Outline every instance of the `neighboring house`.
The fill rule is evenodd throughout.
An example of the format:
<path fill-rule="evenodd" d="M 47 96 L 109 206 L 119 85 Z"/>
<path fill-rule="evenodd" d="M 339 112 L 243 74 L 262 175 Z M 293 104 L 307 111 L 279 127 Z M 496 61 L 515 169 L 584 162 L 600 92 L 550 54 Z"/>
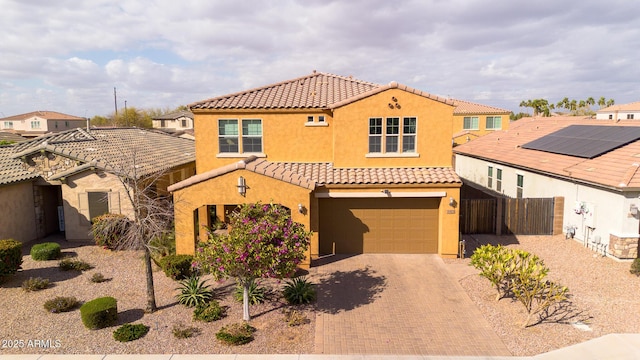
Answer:
<path fill-rule="evenodd" d="M 626 121 L 605 121 L 573 116 L 546 118 L 524 118 L 512 123 L 509 130 L 493 133 L 455 148 L 455 169 L 465 184 L 511 197 L 534 198 L 564 196 L 563 226 L 575 229 L 575 237 L 591 247 L 619 258 L 636 258 L 640 227 L 638 207 L 640 207 L 640 122 Z"/>
<path fill-rule="evenodd" d="M 289 208 L 293 219 L 313 231 L 308 259 L 335 253 L 432 253 L 455 258 L 458 252 L 458 218 L 457 207 L 461 182 L 452 167 L 452 126 L 454 106 L 453 101 L 393 82 L 387 85 L 380 85 L 332 74 L 314 72 L 310 75 L 258 88 L 198 102 L 189 106 L 195 115 L 196 159 L 197 175 L 170 187 L 176 201 L 176 244 L 178 253 L 193 253 L 198 240 L 207 236 L 204 226 L 213 226 L 216 221 L 225 221 L 238 204 L 261 201 L 279 203 Z"/>
<path fill-rule="evenodd" d="M 182 110 L 180 111 L 174 112 L 155 117 L 152 120 L 153 124 L 153 128 L 161 129 L 167 131 L 177 131 L 182 130 L 193 129 L 193 121 L 194 117 L 193 113 L 187 110 Z"/>
<path fill-rule="evenodd" d="M 2 164 L 10 164 L 9 170 L 0 170 L 0 188 L 4 198 L 5 188 L 14 193 L 15 214 L 9 214 L 11 221 L 18 223 L 25 221 L 18 214 L 34 213 L 35 223 L 22 229 L 23 235 L 3 235 L 4 227 L 0 228 L 0 237 L 11 236 L 26 241 L 64 231 L 67 240 L 89 240 L 90 219 L 107 212 L 132 215 L 132 204 L 120 179 L 133 178 L 155 180 L 155 188 L 158 193 L 166 193 L 167 186 L 193 175 L 195 171 L 194 141 L 171 136 L 160 131 L 132 128 L 90 129 L 79 128 L 43 136 L 11 146 L 1 148 Z"/>
<path fill-rule="evenodd" d="M 52 132 L 59 132 L 81 127 L 87 127 L 87 119 L 75 116 L 52 111 L 35 111 L 29 113 L 0 118 L 0 131 L 13 132 L 26 137 L 33 137 Z"/>
<path fill-rule="evenodd" d="M 510 116 L 511 111 L 494 107 L 461 100 L 453 99 L 454 106 L 453 135 L 453 142 L 454 146 L 468 142 L 476 138 L 498 130 L 506 130 L 509 128 Z"/>
<path fill-rule="evenodd" d="M 596 112 L 596 119 L 601 120 L 612 120 L 616 121 L 623 120 L 640 120 L 640 101 L 626 104 L 614 105 L 601 109 Z"/>

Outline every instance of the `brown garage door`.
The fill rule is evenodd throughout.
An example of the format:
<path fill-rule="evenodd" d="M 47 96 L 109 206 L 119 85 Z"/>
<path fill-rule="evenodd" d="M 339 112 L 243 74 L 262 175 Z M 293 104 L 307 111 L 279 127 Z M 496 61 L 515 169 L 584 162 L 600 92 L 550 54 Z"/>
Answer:
<path fill-rule="evenodd" d="M 322 254 L 332 253 L 334 244 L 336 253 L 344 254 L 363 253 L 438 253 L 438 208 L 440 199 L 391 198 L 357 199 L 320 199 L 320 250 Z"/>

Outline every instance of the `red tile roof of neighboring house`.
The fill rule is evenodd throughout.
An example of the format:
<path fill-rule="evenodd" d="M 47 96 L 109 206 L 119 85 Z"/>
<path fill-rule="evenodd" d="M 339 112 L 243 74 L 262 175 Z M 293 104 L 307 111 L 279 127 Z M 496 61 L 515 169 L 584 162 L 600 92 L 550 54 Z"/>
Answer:
<path fill-rule="evenodd" d="M 440 97 L 393 82 L 387 85 L 380 85 L 348 77 L 314 71 L 309 75 L 261 87 L 197 102 L 189 105 L 190 110 L 209 109 L 307 109 L 313 108 L 318 109 L 335 108 L 391 88 L 397 88 L 452 105 L 452 100 Z"/>
<path fill-rule="evenodd" d="M 15 115 L 3 118 L 0 118 L 0 121 L 19 120 L 23 120 L 37 116 L 45 119 L 52 120 L 79 120 L 86 121 L 86 118 L 70 115 L 52 111 L 36 111 L 23 114 Z"/>
<path fill-rule="evenodd" d="M 192 177 L 169 187 L 168 191 L 175 191 L 228 173 L 240 169 L 244 169 L 312 190 L 318 185 L 331 185 L 346 184 L 350 185 L 405 184 L 447 184 L 460 183 L 461 181 L 452 168 L 432 168 L 426 167 L 404 168 L 333 168 L 332 163 L 282 163 L 272 162 L 252 156 L 248 158 Z"/>
<path fill-rule="evenodd" d="M 510 114 L 510 111 L 503 109 L 462 100 L 453 99 L 454 107 L 455 105 L 454 115 L 473 114 L 494 114 L 499 115 Z"/>
<path fill-rule="evenodd" d="M 640 111 L 640 101 L 636 102 L 634 102 L 625 104 L 613 105 L 599 110 L 596 112 L 603 112 L 624 111 Z"/>
<path fill-rule="evenodd" d="M 454 153 L 483 159 L 489 162 L 500 163 L 532 171 L 581 181 L 619 189 L 640 188 L 640 172 L 637 171 L 640 163 L 640 140 L 631 143 L 613 150 L 597 157 L 589 159 L 522 148 L 522 145 L 568 126 L 576 124 L 591 125 L 640 126 L 640 122 L 628 121 L 613 122 L 609 120 L 602 120 L 573 116 L 559 116 L 544 118 L 524 118 L 511 123 L 509 130 L 498 131 L 479 138 L 471 142 L 457 146 L 453 149 Z"/>

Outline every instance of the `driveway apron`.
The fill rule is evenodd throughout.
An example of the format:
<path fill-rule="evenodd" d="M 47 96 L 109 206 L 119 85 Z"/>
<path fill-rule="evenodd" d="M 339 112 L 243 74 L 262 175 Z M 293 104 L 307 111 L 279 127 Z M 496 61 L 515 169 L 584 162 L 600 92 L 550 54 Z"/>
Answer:
<path fill-rule="evenodd" d="M 319 312 L 316 320 L 315 352 L 325 354 L 376 354 L 486 356 L 507 356 L 511 354 L 486 321 L 439 256 L 435 255 L 396 255 L 364 254 L 350 257 L 341 257 L 332 262 L 312 268 L 312 274 L 318 284 L 318 302 Z"/>

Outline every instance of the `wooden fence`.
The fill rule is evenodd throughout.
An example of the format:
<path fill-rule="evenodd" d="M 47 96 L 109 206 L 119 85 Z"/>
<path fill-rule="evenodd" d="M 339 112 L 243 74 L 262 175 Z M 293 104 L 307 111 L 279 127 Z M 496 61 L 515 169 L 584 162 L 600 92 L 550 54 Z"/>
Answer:
<path fill-rule="evenodd" d="M 462 199 L 460 205 L 460 231 L 464 234 L 509 234 L 532 235 L 552 235 L 554 228 L 554 198 L 527 198 L 523 199 L 507 198 L 494 198 L 492 199 Z"/>

